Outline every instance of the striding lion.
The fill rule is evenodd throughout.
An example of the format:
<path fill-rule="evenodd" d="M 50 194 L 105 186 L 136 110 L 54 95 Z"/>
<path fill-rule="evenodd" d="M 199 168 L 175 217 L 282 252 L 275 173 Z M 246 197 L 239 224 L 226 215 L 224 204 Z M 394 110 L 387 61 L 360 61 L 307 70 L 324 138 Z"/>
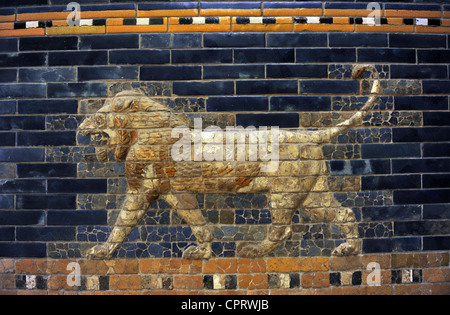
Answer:
<path fill-rule="evenodd" d="M 125 91 L 108 100 L 98 112 L 85 120 L 78 129 L 84 135 L 101 135 L 102 141 L 96 152 L 99 161 L 105 161 L 111 153 L 117 161 L 124 161 L 127 184 L 126 198 L 111 234 L 105 243 L 92 248 L 86 253 L 89 258 L 105 259 L 110 258 L 145 215 L 151 203 L 160 198 L 165 199 L 183 220 L 190 226 L 198 244 L 187 248 L 182 255 L 185 259 L 209 259 L 212 253 L 211 246 L 213 234 L 197 203 L 196 193 L 266 193 L 268 198 L 272 222 L 264 242 L 240 242 L 237 247 L 237 255 L 243 257 L 262 257 L 273 251 L 292 235 L 291 221 L 296 211 L 301 208 L 307 216 L 338 224 L 348 239 L 334 250 L 333 255 L 346 255 L 359 253 L 360 247 L 355 216 L 351 209 L 341 207 L 327 190 L 326 178 L 327 170 L 320 144 L 328 142 L 349 128 L 359 125 L 367 111 L 372 108 L 381 90 L 375 68 L 369 65 L 356 65 L 353 72 L 353 78 L 361 78 L 366 69 L 371 70 L 374 81 L 371 94 L 363 108 L 348 119 L 334 127 L 309 130 L 305 129 L 279 130 L 272 140 L 278 140 L 280 153 L 278 168 L 263 170 L 267 163 L 261 160 L 231 161 L 180 160 L 174 157 L 174 146 L 180 139 L 173 136 L 174 128 L 188 125 L 184 115 L 175 115 L 169 108 L 155 100 L 135 92 Z M 299 153 L 294 159 L 287 152 L 294 147 Z"/>

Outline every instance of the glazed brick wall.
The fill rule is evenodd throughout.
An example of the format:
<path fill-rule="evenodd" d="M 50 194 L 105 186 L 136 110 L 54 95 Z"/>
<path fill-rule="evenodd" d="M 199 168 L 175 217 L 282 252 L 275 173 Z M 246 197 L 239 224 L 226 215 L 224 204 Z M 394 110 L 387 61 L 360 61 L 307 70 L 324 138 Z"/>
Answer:
<path fill-rule="evenodd" d="M 377 290 L 362 286 L 368 261 L 382 262 L 383 284 L 378 293 L 449 293 L 448 254 L 450 247 L 450 63 L 449 34 L 362 33 L 313 32 L 309 33 L 265 32 L 228 33 L 187 32 L 182 33 L 108 34 L 0 38 L 0 278 L 0 289 L 9 292 L 26 289 L 26 276 L 40 276 L 34 290 L 46 292 L 71 289 L 64 287 L 67 271 L 47 266 L 56 259 L 80 261 L 87 265 L 96 263 L 83 261 L 83 252 L 95 243 L 106 240 L 120 208 L 125 187 L 123 164 L 114 162 L 98 163 L 93 158 L 94 149 L 87 138 L 76 133 L 86 115 L 96 112 L 106 99 L 125 89 L 136 89 L 161 100 L 177 111 L 223 127 L 230 125 L 243 126 L 318 127 L 322 123 L 331 125 L 365 102 L 369 91 L 368 82 L 351 80 L 351 66 L 357 63 L 374 63 L 381 73 L 383 93 L 380 103 L 364 120 L 363 125 L 345 133 L 323 148 L 329 167 L 334 197 L 346 207 L 351 207 L 357 216 L 359 237 L 362 241 L 362 255 L 348 258 L 329 257 L 331 252 L 342 240 L 333 226 L 301 221 L 299 213 L 294 217 L 295 235 L 266 259 L 244 261 L 235 257 L 236 242 L 248 224 L 262 232 L 267 226 L 267 199 L 251 194 L 232 196 L 198 195 L 199 204 L 210 222 L 224 226 L 231 235 L 217 233 L 211 262 L 187 262 L 180 259 L 183 249 L 196 240 L 189 229 L 164 201 L 157 201 L 117 254 L 118 263 L 136 264 L 131 271 L 109 273 L 106 266 L 84 273 L 85 278 L 97 276 L 98 289 L 92 290 L 85 284 L 79 291 L 134 291 L 142 293 L 147 290 L 198 291 L 213 289 L 213 274 L 228 274 L 226 289 L 239 293 L 254 290 L 264 293 L 284 293 L 279 284 L 279 274 L 287 274 L 293 290 L 303 288 L 312 293 L 370 293 Z M 175 264 L 173 271 L 157 269 L 151 271 L 165 276 L 166 287 L 151 287 L 145 278 L 153 258 L 157 264 Z M 64 1 L 33 0 L 27 1 L 0 1 L 0 7 L 17 7 L 23 5 L 63 5 Z M 409 286 L 401 283 L 402 270 L 408 269 L 414 276 Z M 307 259 L 323 259 L 323 267 L 303 267 Z M 238 266 L 231 270 L 210 267 L 217 262 Z M 42 270 L 22 268 L 23 264 L 45 265 Z M 107 4 L 130 1 L 78 1 Z M 181 267 L 184 263 L 195 265 L 187 272 Z M 296 267 L 278 268 L 283 262 Z M 441 4 L 445 1 L 415 1 Z"/>

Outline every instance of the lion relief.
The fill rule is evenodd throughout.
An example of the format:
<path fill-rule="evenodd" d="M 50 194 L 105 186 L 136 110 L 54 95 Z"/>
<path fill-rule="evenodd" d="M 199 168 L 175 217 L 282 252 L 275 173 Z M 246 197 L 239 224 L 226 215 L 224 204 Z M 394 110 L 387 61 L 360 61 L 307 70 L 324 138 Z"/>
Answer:
<path fill-rule="evenodd" d="M 303 128 L 278 130 L 269 140 L 278 145 L 279 152 L 276 168 L 266 169 L 269 162 L 255 159 L 240 160 L 226 155 L 222 161 L 195 158 L 198 147 L 191 143 L 181 142 L 184 147 L 184 160 L 174 156 L 180 146 L 180 133 L 174 134 L 174 130 L 184 130 L 184 137 L 189 136 L 195 137 L 193 129 L 178 129 L 190 125 L 186 116 L 173 113 L 171 109 L 156 100 L 133 91 L 124 91 L 109 99 L 98 112 L 86 118 L 79 128 L 81 135 L 101 137 L 95 152 L 99 161 L 106 161 L 109 156 L 114 156 L 115 160 L 124 162 L 127 185 L 126 196 L 121 210 L 107 241 L 88 250 L 87 257 L 97 259 L 108 259 L 113 255 L 144 216 L 152 203 L 162 197 L 191 228 L 198 244 L 184 250 L 183 259 L 209 259 L 212 254 L 211 245 L 213 238 L 211 227 L 199 208 L 196 194 L 203 193 L 227 194 L 248 193 L 266 194 L 272 221 L 264 241 L 260 242 L 243 241 L 238 243 L 236 254 L 241 257 L 263 257 L 274 250 L 292 235 L 291 221 L 297 210 L 302 209 L 302 213 L 319 222 L 333 222 L 344 232 L 347 240 L 334 250 L 333 255 L 347 255 L 359 253 L 361 245 L 358 235 L 356 220 L 352 209 L 342 207 L 332 196 L 327 187 L 327 168 L 320 144 L 326 143 L 349 128 L 360 125 L 366 112 L 372 108 L 380 91 L 379 81 L 375 78 L 371 94 L 363 108 L 348 119 L 333 127 L 308 130 Z M 354 78 L 361 78 L 366 69 L 376 72 L 373 66 L 359 65 L 354 68 Z M 205 149 L 207 133 L 201 134 L 200 149 Z M 299 153 L 294 159 L 287 152 L 294 146 Z M 257 136 L 255 131 L 247 131 L 246 137 Z M 249 146 L 245 146 L 249 157 Z M 269 150 L 275 150 L 273 145 Z"/>

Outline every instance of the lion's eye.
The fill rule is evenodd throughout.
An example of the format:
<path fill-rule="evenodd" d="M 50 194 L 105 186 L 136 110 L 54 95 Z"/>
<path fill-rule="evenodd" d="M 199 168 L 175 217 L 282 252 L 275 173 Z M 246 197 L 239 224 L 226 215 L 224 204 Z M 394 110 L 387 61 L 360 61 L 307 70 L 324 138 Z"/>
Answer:
<path fill-rule="evenodd" d="M 104 128 L 106 125 L 106 119 L 104 115 L 96 115 L 94 118 L 95 124 L 98 126 L 96 127 L 100 127 Z"/>

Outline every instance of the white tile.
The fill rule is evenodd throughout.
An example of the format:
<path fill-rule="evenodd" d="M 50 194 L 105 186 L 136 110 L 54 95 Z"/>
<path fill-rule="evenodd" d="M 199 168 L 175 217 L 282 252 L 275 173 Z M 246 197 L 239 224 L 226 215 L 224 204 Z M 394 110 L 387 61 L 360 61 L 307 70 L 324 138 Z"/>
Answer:
<path fill-rule="evenodd" d="M 80 22 L 80 26 L 92 26 L 93 24 L 93 19 L 81 19 Z"/>
<path fill-rule="evenodd" d="M 263 22 L 263 17 L 250 17 L 250 23 L 253 24 L 262 24 Z"/>
<path fill-rule="evenodd" d="M 28 21 L 30 22 L 26 22 L 26 28 L 38 28 L 39 26 L 39 22 L 37 21 Z"/>
<path fill-rule="evenodd" d="M 310 24 L 320 24 L 320 17 L 307 17 L 307 23 Z"/>
<path fill-rule="evenodd" d="M 428 26 L 428 19 L 426 18 L 416 18 L 416 25 L 423 26 Z"/>
<path fill-rule="evenodd" d="M 149 25 L 150 21 L 150 19 L 148 18 L 137 18 L 136 21 L 136 25 Z"/>
<path fill-rule="evenodd" d="M 193 24 L 197 25 L 201 25 L 206 23 L 206 18 L 204 17 L 193 17 Z"/>

